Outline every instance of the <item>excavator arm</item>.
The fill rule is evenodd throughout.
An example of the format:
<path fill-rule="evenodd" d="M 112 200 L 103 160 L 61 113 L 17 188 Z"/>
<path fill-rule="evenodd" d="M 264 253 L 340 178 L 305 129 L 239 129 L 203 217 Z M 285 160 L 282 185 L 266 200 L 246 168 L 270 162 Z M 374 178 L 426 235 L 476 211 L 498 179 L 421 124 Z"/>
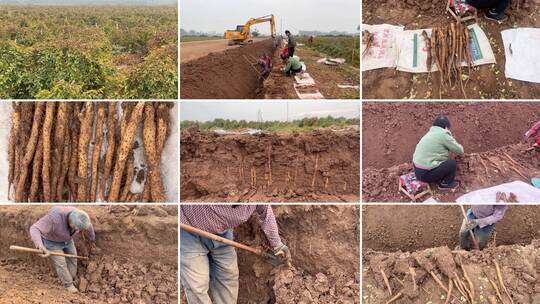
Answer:
<path fill-rule="evenodd" d="M 274 39 L 276 36 L 276 26 L 275 19 L 274 15 L 269 15 L 256 18 L 251 18 L 242 26 L 238 26 L 236 30 L 230 30 L 226 31 L 224 37 L 229 40 L 229 44 L 242 44 L 246 42 L 246 39 L 249 43 L 251 40 L 251 26 L 262 23 L 266 22 L 270 22 L 271 35 Z"/>

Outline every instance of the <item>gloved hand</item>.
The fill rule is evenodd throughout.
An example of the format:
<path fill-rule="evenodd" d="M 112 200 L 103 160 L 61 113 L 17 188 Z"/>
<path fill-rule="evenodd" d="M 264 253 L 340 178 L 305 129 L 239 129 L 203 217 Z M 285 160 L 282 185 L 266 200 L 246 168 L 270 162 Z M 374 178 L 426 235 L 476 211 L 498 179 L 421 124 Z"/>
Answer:
<path fill-rule="evenodd" d="M 466 231 L 469 231 L 473 229 L 477 226 L 478 226 L 478 223 L 476 219 L 469 219 L 466 224 L 465 227 Z"/>
<path fill-rule="evenodd" d="M 40 255 L 40 256 L 44 258 L 50 257 L 50 251 L 46 248 L 44 246 L 40 246 L 39 249 L 40 250 L 44 253 Z"/>
<path fill-rule="evenodd" d="M 99 255 L 101 253 L 101 249 L 96 245 L 95 241 L 93 241 L 90 243 L 90 247 L 89 250 L 90 254 L 95 255 Z"/>
<path fill-rule="evenodd" d="M 284 244 L 280 244 L 282 245 L 276 246 L 274 249 L 273 247 L 274 255 L 280 257 L 287 262 L 291 260 L 291 254 L 288 247 Z"/>

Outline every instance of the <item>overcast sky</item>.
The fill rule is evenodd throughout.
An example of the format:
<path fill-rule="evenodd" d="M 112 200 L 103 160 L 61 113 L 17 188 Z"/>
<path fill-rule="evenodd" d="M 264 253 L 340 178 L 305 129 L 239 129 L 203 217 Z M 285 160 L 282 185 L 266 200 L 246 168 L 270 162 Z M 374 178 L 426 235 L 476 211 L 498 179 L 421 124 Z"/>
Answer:
<path fill-rule="evenodd" d="M 257 121 L 258 112 L 260 108 L 264 121 L 273 121 L 275 120 L 286 121 L 287 117 L 287 101 L 188 101 L 182 101 L 180 115 L 182 121 L 186 120 L 209 121 L 218 118 L 236 120 Z M 360 109 L 358 101 L 289 101 L 289 120 L 294 120 L 309 117 L 325 117 L 329 115 L 336 117 L 359 118 Z"/>
<path fill-rule="evenodd" d="M 278 33 L 280 29 L 280 21 L 283 20 L 283 32 L 287 29 L 296 34 L 299 30 L 338 31 L 345 31 L 353 33 L 360 24 L 360 0 L 229 0 L 180 0 L 180 24 L 182 29 L 206 32 L 214 31 L 221 33 L 228 29 L 235 29 L 237 25 L 243 24 L 250 18 L 254 18 L 270 14 L 275 14 Z M 262 33 L 269 33 L 269 23 L 263 23 L 255 27 Z"/>

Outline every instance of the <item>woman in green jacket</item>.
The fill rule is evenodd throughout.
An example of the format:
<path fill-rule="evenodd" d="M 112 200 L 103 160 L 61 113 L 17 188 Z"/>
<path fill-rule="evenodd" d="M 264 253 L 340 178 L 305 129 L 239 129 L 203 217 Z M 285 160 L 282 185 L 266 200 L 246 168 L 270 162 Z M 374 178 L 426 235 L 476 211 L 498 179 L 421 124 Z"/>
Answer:
<path fill-rule="evenodd" d="M 438 116 L 434 121 L 432 126 L 428 132 L 422 138 L 417 145 L 413 157 L 413 163 L 416 177 L 421 181 L 429 183 L 438 183 L 439 189 L 444 190 L 457 188 L 460 184 L 455 181 L 455 177 L 457 169 L 457 164 L 455 160 L 449 158 L 449 152 L 460 154 L 464 153 L 463 147 L 455 140 L 450 131 L 450 120 L 445 116 Z"/>

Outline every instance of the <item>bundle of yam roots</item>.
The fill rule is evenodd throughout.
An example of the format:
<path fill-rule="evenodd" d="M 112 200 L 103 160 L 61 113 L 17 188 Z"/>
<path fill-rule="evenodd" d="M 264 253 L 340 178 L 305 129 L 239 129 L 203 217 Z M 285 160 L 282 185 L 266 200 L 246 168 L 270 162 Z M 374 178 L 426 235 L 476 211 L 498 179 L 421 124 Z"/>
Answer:
<path fill-rule="evenodd" d="M 432 65 L 436 65 L 439 71 L 440 88 L 439 93 L 442 94 L 442 92 L 454 87 L 459 83 L 464 98 L 467 98 L 465 90 L 464 78 L 467 82 L 473 65 L 470 44 L 470 38 L 469 29 L 460 22 L 452 23 L 449 26 L 434 28 L 430 38 L 425 30 L 421 33 L 425 41 L 427 50 L 427 68 L 429 72 L 428 79 L 431 75 Z M 468 76 L 462 78 L 462 63 L 466 63 L 468 70 Z"/>
<path fill-rule="evenodd" d="M 158 102 L 12 102 L 11 128 L 8 151 L 9 165 L 9 185 L 8 196 L 18 202 L 94 202 L 99 201 L 120 202 L 166 202 L 160 168 L 161 155 L 170 132 L 170 109 L 174 103 Z M 143 153 L 134 153 L 142 149 Z"/>

